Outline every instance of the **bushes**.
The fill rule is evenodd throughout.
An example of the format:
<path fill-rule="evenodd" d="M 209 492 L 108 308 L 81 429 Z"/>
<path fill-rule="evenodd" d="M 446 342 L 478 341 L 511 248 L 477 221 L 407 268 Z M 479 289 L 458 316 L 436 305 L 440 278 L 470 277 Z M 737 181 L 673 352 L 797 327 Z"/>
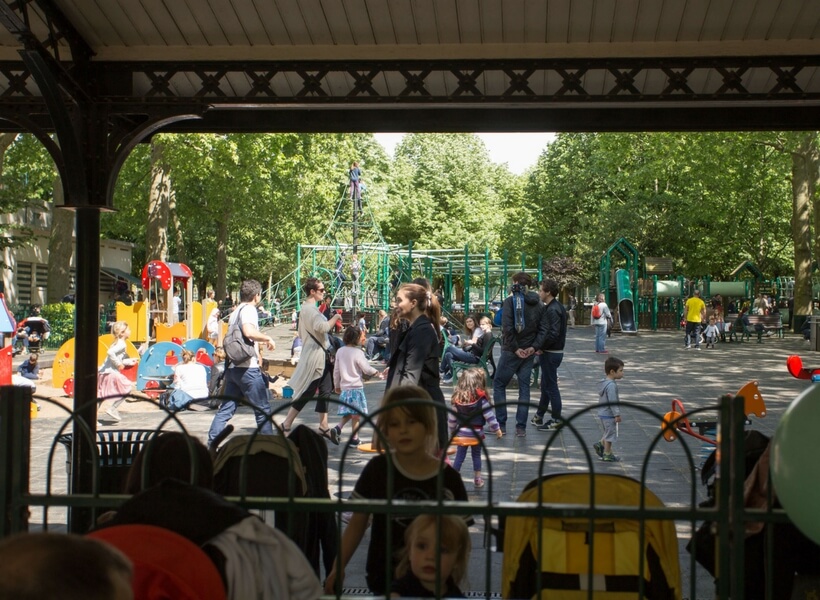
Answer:
<path fill-rule="evenodd" d="M 75 332 L 74 318 L 75 308 L 74 304 L 68 303 L 56 303 L 52 304 L 43 305 L 41 309 L 41 316 L 48 321 L 51 329 L 51 333 L 48 340 L 45 341 L 45 347 L 50 348 L 58 348 L 66 341 L 74 336 Z"/>

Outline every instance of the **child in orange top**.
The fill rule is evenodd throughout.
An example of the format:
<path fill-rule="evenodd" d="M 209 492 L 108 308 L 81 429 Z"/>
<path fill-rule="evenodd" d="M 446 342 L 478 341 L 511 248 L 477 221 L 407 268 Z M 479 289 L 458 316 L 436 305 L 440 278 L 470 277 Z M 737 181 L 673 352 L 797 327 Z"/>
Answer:
<path fill-rule="evenodd" d="M 486 388 L 486 374 L 482 368 L 471 368 L 464 371 L 458 379 L 452 398 L 452 404 L 457 414 L 449 413 L 448 420 L 450 435 L 460 438 L 475 438 L 479 440 L 485 439 L 484 430 L 485 422 L 499 439 L 503 435 L 493 409 L 488 400 Z M 481 444 L 470 445 L 474 472 L 474 484 L 476 488 L 482 488 L 486 483 L 481 476 Z M 460 472 L 461 467 L 466 457 L 467 445 L 459 445 L 453 466 L 455 470 Z"/>

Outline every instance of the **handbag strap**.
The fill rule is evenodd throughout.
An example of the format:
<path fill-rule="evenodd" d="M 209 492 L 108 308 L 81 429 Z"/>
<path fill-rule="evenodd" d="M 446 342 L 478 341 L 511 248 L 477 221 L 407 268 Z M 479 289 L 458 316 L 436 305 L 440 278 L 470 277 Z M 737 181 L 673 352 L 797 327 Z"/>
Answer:
<path fill-rule="evenodd" d="M 242 331 L 241 312 L 242 309 L 250 305 L 246 303 L 244 306 L 238 309 L 236 320 L 233 325 L 235 327 L 239 327 L 240 332 L 242 336 L 246 343 L 254 343 L 245 335 L 243 329 Z"/>
<path fill-rule="evenodd" d="M 330 351 L 310 332 L 308 332 L 308 334 L 323 350 L 327 355 L 330 355 Z"/>

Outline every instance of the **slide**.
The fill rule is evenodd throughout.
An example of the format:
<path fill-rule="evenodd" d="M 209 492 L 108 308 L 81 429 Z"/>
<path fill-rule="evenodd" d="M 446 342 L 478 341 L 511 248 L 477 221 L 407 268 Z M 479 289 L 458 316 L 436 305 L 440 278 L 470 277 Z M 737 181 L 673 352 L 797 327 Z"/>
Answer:
<path fill-rule="evenodd" d="M 621 332 L 626 333 L 637 333 L 637 325 L 635 321 L 635 316 L 633 300 L 633 294 L 629 284 L 630 283 L 628 271 L 624 269 L 617 269 L 615 276 L 616 280 L 617 302 L 617 308 Z"/>

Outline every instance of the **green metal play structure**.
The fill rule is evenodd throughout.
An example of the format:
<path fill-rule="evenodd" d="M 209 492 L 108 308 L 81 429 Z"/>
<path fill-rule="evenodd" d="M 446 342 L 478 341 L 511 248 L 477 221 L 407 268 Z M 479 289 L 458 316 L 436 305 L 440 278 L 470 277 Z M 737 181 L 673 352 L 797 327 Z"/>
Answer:
<path fill-rule="evenodd" d="M 793 286 L 793 279 L 780 279 L 770 283 L 751 261 L 743 261 L 730 275 L 734 281 L 713 281 L 711 277 L 689 278 L 673 274 L 672 259 L 647 257 L 642 260 L 636 248 L 624 238 L 620 238 L 605 251 L 599 262 L 599 289 L 603 291 L 610 306 L 615 306 L 622 333 L 637 333 L 640 317 L 644 317 L 642 322 L 652 330 L 662 327 L 680 328 L 680 314 L 685 300 L 694 289 L 699 289 L 706 300 L 718 294 L 724 298 L 745 299 L 753 298 L 757 292 L 771 293 L 777 298 L 784 295 L 788 297 Z"/>
<path fill-rule="evenodd" d="M 299 244 L 296 250 L 296 268 L 279 282 L 271 285 L 265 295 L 267 299 L 279 298 L 282 310 L 291 310 L 302 304 L 302 281 L 312 276 L 321 278 L 332 295 L 332 307 L 346 311 L 369 312 L 389 308 L 391 294 L 396 287 L 417 277 L 426 277 L 444 298 L 444 309 L 448 312 L 474 311 L 489 312 L 493 302 L 503 300 L 510 277 L 519 270 L 526 270 L 541 280 L 543 257 L 529 262 L 526 253 L 512 259 L 505 250 L 501 258 L 491 256 L 489 249 L 471 250 L 468 246 L 456 249 L 418 249 L 411 240 L 407 245 L 388 244 L 383 237 L 368 202 L 367 191 L 363 189 L 361 201 L 351 200 L 348 186 L 340 186 L 342 191 L 333 217 L 319 245 Z"/>

